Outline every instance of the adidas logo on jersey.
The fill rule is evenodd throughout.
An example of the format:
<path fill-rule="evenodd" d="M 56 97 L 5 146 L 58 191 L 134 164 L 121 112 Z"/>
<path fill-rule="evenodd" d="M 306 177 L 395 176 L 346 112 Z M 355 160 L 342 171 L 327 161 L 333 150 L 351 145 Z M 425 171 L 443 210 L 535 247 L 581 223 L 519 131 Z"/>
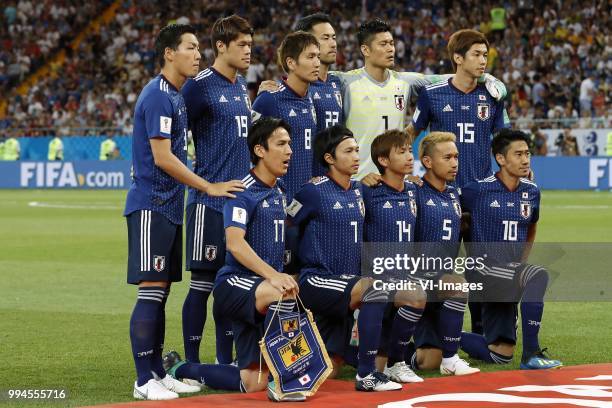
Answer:
<path fill-rule="evenodd" d="M 452 107 L 448 104 L 443 108 L 443 112 L 453 112 L 453 111 Z"/>
<path fill-rule="evenodd" d="M 228 102 L 228 101 L 224 95 L 221 95 L 220 100 L 219 98 L 219 102 L 224 103 Z"/>
<path fill-rule="evenodd" d="M 341 205 L 337 200 L 333 207 L 333 209 L 343 209 L 342 205 Z"/>
<path fill-rule="evenodd" d="M 297 116 L 296 112 L 292 109 L 291 108 L 289 115 L 290 117 L 294 117 Z"/>
<path fill-rule="evenodd" d="M 269 206 L 268 202 L 266 201 L 268 200 L 264 200 L 262 206 L 264 208 L 268 208 Z"/>
<path fill-rule="evenodd" d="M 387 200 L 383 206 L 383 208 L 388 209 L 388 208 L 392 208 L 392 204 L 388 201 Z"/>
<path fill-rule="evenodd" d="M 491 202 L 490 207 L 492 207 L 499 208 L 500 206 L 500 205 L 497 200 L 493 200 L 495 201 Z"/>
<path fill-rule="evenodd" d="M 315 92 L 314 96 L 312 97 L 316 100 L 317 99 L 321 99 L 320 94 L 319 96 L 318 92 Z"/>
<path fill-rule="evenodd" d="M 429 199 L 426 204 L 426 205 L 431 206 L 436 206 L 432 199 Z"/>

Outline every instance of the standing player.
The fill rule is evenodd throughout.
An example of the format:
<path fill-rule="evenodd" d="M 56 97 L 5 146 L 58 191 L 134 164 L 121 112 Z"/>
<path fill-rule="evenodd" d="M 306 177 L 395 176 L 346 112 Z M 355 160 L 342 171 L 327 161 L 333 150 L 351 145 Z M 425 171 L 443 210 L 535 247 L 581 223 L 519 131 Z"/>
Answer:
<path fill-rule="evenodd" d="M 463 188 L 461 199 L 464 210 L 471 214 L 471 256 L 478 256 L 487 253 L 486 267 L 481 271 L 488 302 L 482 303 L 482 312 L 484 335 L 463 333 L 460 346 L 473 357 L 492 363 L 503 364 L 511 362 L 516 342 L 517 301 L 522 298 L 520 305 L 523 337 L 523 352 L 520 365 L 521 369 L 541 369 L 556 368 L 562 365 L 560 361 L 549 359 L 540 348 L 538 338 L 544 307 L 543 301 L 548 281 L 548 273 L 544 268 L 526 263 L 530 246 L 534 242 L 540 206 L 540 192 L 538 187 L 526 178 L 529 174 L 530 168 L 529 137 L 520 131 L 502 130 L 492 140 L 493 155 L 501 170 L 495 175 L 470 184 Z"/>
<path fill-rule="evenodd" d="M 304 231 L 299 250 L 300 258 L 304 264 L 299 276 L 301 296 L 306 306 L 313 311 L 328 352 L 332 357 L 335 375 L 347 350 L 349 342 L 351 315 L 356 308 L 360 308 L 358 319 L 359 331 L 368 335 L 360 337 L 358 371 L 355 388 L 360 391 L 385 391 L 401 389 L 401 385 L 389 380 L 387 376 L 375 370 L 375 360 L 378 348 L 383 316 L 389 292 L 373 290 L 369 279 L 360 277 L 360 261 L 365 211 L 360 184 L 350 179 L 359 169 L 359 148 L 351 132 L 343 126 L 336 125 L 319 133 L 315 140 L 315 157 L 329 169 L 328 177 L 318 178 L 306 184 L 296 195 L 288 209 L 290 220 Z"/>
<path fill-rule="evenodd" d="M 342 98 L 346 126 L 354 132 L 360 146 L 361 167 L 360 174 L 374 173 L 375 167 L 370 156 L 370 147 L 373 137 L 391 129 L 406 129 L 407 105 L 413 96 L 418 95 L 422 88 L 432 83 L 443 81 L 450 76 L 424 75 L 417 73 L 393 71 L 395 48 L 390 26 L 376 18 L 361 25 L 357 37 L 365 63 L 364 67 L 345 73 L 333 71 L 332 75 L 338 76 L 342 82 Z M 481 78 L 494 97 L 502 98 L 506 93 L 504 85 L 493 77 L 486 75 Z"/>
<path fill-rule="evenodd" d="M 140 399 L 163 400 L 177 398 L 179 392 L 197 392 L 200 388 L 184 384 L 166 375 L 163 369 L 161 355 L 163 348 L 165 329 L 165 305 L 171 282 L 180 281 L 182 272 L 182 229 L 184 205 L 184 183 L 208 194 L 231 195 L 226 186 L 214 186 L 193 173 L 185 166 L 186 156 L 187 121 L 184 100 L 179 91 L 187 78 L 196 74 L 201 56 L 193 27 L 186 25 L 168 25 L 161 30 L 155 42 L 155 48 L 162 71 L 144 87 L 136 103 L 134 118 L 133 149 L 133 181 L 127 196 L 124 214 L 127 220 L 129 249 L 128 260 L 128 283 L 138 285 L 138 298 L 130 320 L 130 338 L 138 378 L 134 386 L 133 397 Z"/>
<path fill-rule="evenodd" d="M 216 56 L 213 66 L 202 71 L 192 80 L 187 81 L 181 92 L 184 97 L 196 152 L 194 171 L 201 177 L 212 182 L 234 187 L 243 185 L 238 181 L 249 171 L 249 160 L 247 137 L 251 119 L 250 102 L 244 78 L 238 74 L 238 70 L 245 70 L 249 67 L 253 30 L 247 21 L 236 15 L 217 19 L 211 30 L 211 43 Z M 225 198 L 206 195 L 191 187 L 187 204 L 186 269 L 192 271 L 190 287 L 182 309 L 183 337 L 186 360 L 196 363 L 200 362 L 199 350 L 207 315 L 207 303 L 217 271 L 223 266 L 225 251 L 222 210 Z M 221 321 L 215 317 L 216 355 L 218 363 L 227 364 L 232 362 L 233 338 L 229 322 Z"/>
<path fill-rule="evenodd" d="M 390 130 L 376 137 L 372 143 L 371 151 L 372 159 L 382 177 L 381 185 L 377 187 L 363 187 L 363 195 L 366 211 L 364 230 L 364 242 L 413 242 L 416 224 L 417 210 L 415 185 L 405 180 L 406 176 L 412 174 L 414 159 L 408 134 L 399 130 Z M 407 347 L 425 307 L 426 295 L 418 284 L 414 291 L 407 291 L 409 295 L 404 305 L 388 305 L 385 321 L 390 327 L 383 326 L 383 338 L 380 349 L 386 351 L 388 357 L 384 372 L 391 380 L 402 383 L 424 381 L 408 367 L 405 362 Z"/>
<path fill-rule="evenodd" d="M 458 169 L 458 152 L 455 142 L 455 134 L 443 132 L 432 132 L 421 141 L 419 148 L 420 160 L 426 170 L 423 180 L 423 186 L 417 190 L 417 209 L 418 215 L 416 227 L 415 241 L 425 243 L 436 243 L 427 245 L 430 250 L 425 252 L 426 257 L 447 258 L 455 258 L 459 248 L 460 227 L 462 214 L 457 190 L 448 183 L 455 181 Z M 428 300 L 422 317 L 417 325 L 414 337 L 417 349 L 410 362 L 414 369 L 434 369 L 439 367 L 442 375 L 465 375 L 480 372 L 477 368 L 470 367 L 468 363 L 457 355 L 467 297 L 467 293 L 458 291 L 447 293 L 428 291 Z M 422 276 L 430 278 L 435 282 L 441 281 L 457 283 L 466 283 L 462 277 L 434 269 L 423 268 Z"/>
<path fill-rule="evenodd" d="M 259 341 L 263 336 L 264 330 L 276 310 L 293 311 L 298 287 L 294 279 L 282 272 L 284 251 L 284 230 L 286 214 L 285 196 L 278 178 L 286 174 L 292 154 L 290 144 L 289 127 L 284 121 L 273 118 L 262 118 L 254 123 L 248 135 L 249 150 L 254 169 L 243 179 L 246 189 L 224 205 L 224 224 L 228 251 L 225 264 L 216 277 L 214 289 L 214 307 L 219 315 L 230 320 L 234 331 L 238 364 L 245 392 L 261 391 L 266 386 L 266 382 L 258 382 L 260 357 Z M 279 400 L 273 384 L 269 384 L 268 394 L 272 400 Z M 302 394 L 296 394 L 282 400 L 305 400 Z M 281 294 L 287 297 L 280 301 Z M 262 378 L 267 378 L 267 370 Z"/>
<path fill-rule="evenodd" d="M 290 125 L 292 138 L 292 147 L 294 154 L 291 165 L 283 180 L 287 195 L 290 200 L 300 187 L 312 177 L 313 169 L 312 141 L 316 128 L 316 115 L 314 106 L 309 93 L 309 86 L 318 79 L 320 63 L 319 56 L 319 45 L 317 39 L 311 34 L 304 32 L 295 32 L 287 35 L 283 40 L 278 50 L 279 64 L 288 75 L 286 80 L 275 92 L 262 92 L 256 99 L 252 109 L 258 114 L 265 117 L 274 117 L 282 119 Z"/>
<path fill-rule="evenodd" d="M 503 128 L 509 127 L 509 120 L 505 112 L 502 101 L 496 100 L 490 95 L 484 85 L 478 83 L 478 79 L 483 75 L 487 62 L 489 44 L 484 34 L 474 30 L 459 30 L 449 38 L 448 51 L 456 75 L 446 81 L 428 86 L 420 94 L 409 131 L 413 137 L 428 127 L 433 131 L 442 131 L 455 133 L 458 139 L 458 147 L 462 161 L 455 184 L 459 189 L 471 182 L 491 176 L 490 143 L 492 134 Z M 482 333 L 479 302 L 470 301 L 470 308 L 473 332 Z"/>

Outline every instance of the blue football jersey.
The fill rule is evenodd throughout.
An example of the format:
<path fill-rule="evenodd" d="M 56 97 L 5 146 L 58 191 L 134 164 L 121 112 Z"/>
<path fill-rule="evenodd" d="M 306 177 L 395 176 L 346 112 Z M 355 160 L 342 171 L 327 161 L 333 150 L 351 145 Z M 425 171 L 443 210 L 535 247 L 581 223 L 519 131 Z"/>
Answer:
<path fill-rule="evenodd" d="M 453 86 L 452 78 L 444 82 L 427 86 L 420 94 L 412 120 L 413 126 L 417 129 L 425 129 L 429 127 L 431 131 L 442 131 L 454 133 L 457 138 L 457 145 L 459 153 L 459 165 L 457 179 L 454 184 L 460 188 L 473 181 L 485 178 L 492 174 L 491 165 L 491 135 L 501 129 L 509 127 L 509 120 L 503 106 L 503 102 L 497 101 L 491 97 L 484 84 L 480 84 L 472 91 L 466 94 Z"/>
<path fill-rule="evenodd" d="M 509 191 L 503 183 L 495 175 L 488 178 L 469 184 L 462 189 L 461 202 L 465 211 L 471 213 L 471 222 L 470 237 L 472 242 L 517 243 L 526 243 L 529 226 L 539 220 L 540 192 L 536 184 L 526 179 L 521 179 L 518 188 L 514 191 Z M 488 249 L 488 262 L 503 264 L 510 262 L 520 262 L 524 246 L 520 245 L 494 245 L 490 246 L 474 244 L 472 247 L 480 253 Z"/>
<path fill-rule="evenodd" d="M 224 228 L 237 227 L 246 231 L 245 239 L 258 256 L 277 271 L 282 272 L 285 246 L 284 239 L 285 235 L 286 201 L 282 186 L 282 182 L 278 181 L 276 185 L 272 187 L 260 181 L 252 172 L 242 180 L 246 187 L 244 191 L 236 193 L 236 198 L 229 199 L 225 202 L 223 212 Z M 231 252 L 227 250 L 225 264 L 217 273 L 216 282 L 226 279 L 233 274 L 257 276 L 254 272 L 246 268 L 235 259 Z"/>
<path fill-rule="evenodd" d="M 150 142 L 151 138 L 163 138 L 170 139 L 172 153 L 185 164 L 187 157 L 186 144 L 188 124 L 184 99 L 177 89 L 160 74 L 149 82 L 143 89 L 138 98 L 135 106 L 133 135 L 132 142 L 132 166 L 133 170 L 132 183 L 127 195 L 124 215 L 128 215 L 137 210 L 149 210 L 157 212 L 163 215 L 175 224 L 183 224 L 185 186 L 155 165 Z"/>
<path fill-rule="evenodd" d="M 212 183 L 222 182 L 239 179 L 250 170 L 250 158 L 247 141 L 248 132 L 251 122 L 251 107 L 245 80 L 239 74 L 234 83 L 211 67 L 202 71 L 195 77 L 187 81 L 181 91 L 184 97 L 195 147 L 196 158 L 194 166 L 194 170 L 199 176 Z M 225 198 L 209 196 L 193 188 L 189 188 L 188 204 L 196 203 L 203 204 L 217 211 L 222 212 Z"/>
<path fill-rule="evenodd" d="M 284 120 L 290 125 L 291 147 L 293 151 L 287 174 L 282 177 L 288 198 L 290 201 L 302 185 L 313 177 L 313 163 L 312 140 L 316 130 L 316 115 L 314 106 L 309 94 L 303 97 L 294 92 L 287 84 L 283 83 L 276 92 L 263 92 L 258 95 L 253 105 L 253 110 L 262 116 L 279 118 Z"/>
<path fill-rule="evenodd" d="M 300 225 L 302 233 L 298 254 L 304 266 L 301 271 L 300 278 L 313 274 L 320 275 L 360 275 L 361 244 L 363 240 L 363 227 L 365 211 L 360 182 L 351 181 L 350 187 L 346 190 L 330 178 L 321 177 L 304 185 L 295 196 L 287 211 L 293 225 Z"/>
<path fill-rule="evenodd" d="M 423 186 L 416 189 L 418 217 L 416 227 L 415 241 L 420 242 L 459 242 L 462 210 L 461 208 L 459 195 L 453 186 L 448 185 L 442 193 L 425 180 L 423 180 Z"/>
<path fill-rule="evenodd" d="M 379 186 L 372 188 L 363 185 L 363 196 L 366 212 L 364 228 L 364 242 L 413 242 L 414 238 L 417 215 L 417 208 L 415 186 L 412 182 L 405 182 L 403 190 L 399 191 L 383 182 Z"/>
<path fill-rule="evenodd" d="M 317 134 L 321 131 L 337 124 L 344 124 L 342 104 L 341 85 L 341 80 L 336 76 L 329 74 L 326 81 L 318 80 L 312 83 L 309 88 L 309 93 L 314 105 L 316 116 L 316 129 L 314 133 Z M 322 176 L 327 174 L 327 169 L 322 165 L 318 161 L 314 160 L 313 167 L 313 176 Z"/>

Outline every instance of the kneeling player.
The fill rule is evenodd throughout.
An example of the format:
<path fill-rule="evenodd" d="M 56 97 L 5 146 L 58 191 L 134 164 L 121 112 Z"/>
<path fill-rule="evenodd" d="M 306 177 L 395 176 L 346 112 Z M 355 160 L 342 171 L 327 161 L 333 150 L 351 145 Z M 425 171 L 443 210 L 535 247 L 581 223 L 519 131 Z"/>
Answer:
<path fill-rule="evenodd" d="M 408 133 L 397 130 L 390 130 L 376 137 L 371 146 L 372 160 L 382 176 L 380 185 L 372 187 L 363 186 L 363 194 L 366 211 L 364 230 L 364 242 L 413 242 L 417 214 L 415 184 L 405 180 L 406 176 L 412 174 L 414 159 Z M 417 281 L 413 280 L 416 285 L 414 289 L 400 292 L 404 297 L 404 301 L 388 305 L 383 326 L 382 339 L 379 354 L 386 354 L 388 358 L 384 372 L 391 380 L 402 383 L 423 381 L 424 380 L 413 372 L 404 361 L 408 345 L 425 306 L 426 295 Z M 411 279 L 409 274 L 400 278 Z"/>
<path fill-rule="evenodd" d="M 322 177 L 308 183 L 297 193 L 288 210 L 294 224 L 299 225 L 303 232 L 299 250 L 299 256 L 304 265 L 300 272 L 300 292 L 305 305 L 313 311 L 321 334 L 334 363 L 334 376 L 342 362 L 348 347 L 351 322 L 350 317 L 355 309 L 359 307 L 358 328 L 362 334 L 359 345 L 359 357 L 356 389 L 360 391 L 384 391 L 401 389 L 401 385 L 388 379 L 387 375 L 375 371 L 375 360 L 378 348 L 383 316 L 389 293 L 372 289 L 371 280 L 360 277 L 360 266 L 361 246 L 365 211 L 360 184 L 350 178 L 359 170 L 359 159 L 358 146 L 351 131 L 343 126 L 337 125 L 319 132 L 315 140 L 314 150 L 316 159 L 329 170 L 328 177 Z"/>
<path fill-rule="evenodd" d="M 419 155 L 422 163 L 426 170 L 423 180 L 423 186 L 417 189 L 417 217 L 415 240 L 426 244 L 430 250 L 424 254 L 428 257 L 445 259 L 456 257 L 459 246 L 460 227 L 462 214 L 457 190 L 446 183 L 455 181 L 458 168 L 458 153 L 454 134 L 443 132 L 432 132 L 422 140 L 419 149 Z M 455 291 L 438 291 L 428 290 L 427 304 L 414 336 L 417 349 L 410 362 L 414 369 L 434 369 L 439 367 L 442 375 L 464 375 L 476 373 L 481 370 L 472 367 L 457 355 L 467 298 L 467 292 Z M 461 276 L 425 268 L 420 275 L 430 279 L 437 287 L 442 283 L 462 284 L 466 281 Z"/>
<path fill-rule="evenodd" d="M 293 311 L 298 286 L 295 280 L 282 272 L 284 251 L 285 197 L 278 178 L 286 174 L 292 152 L 290 147 L 289 126 L 280 119 L 265 118 L 254 123 L 248 134 L 248 145 L 254 169 L 242 180 L 246 189 L 224 204 L 224 222 L 228 252 L 225 265 L 217 274 L 213 291 L 215 312 L 232 321 L 240 377 L 246 392 L 262 391 L 268 382 L 258 383 L 258 365 L 260 361 L 259 341 L 263 335 L 264 319 L 267 326 L 275 311 Z M 268 394 L 272 400 L 279 400 L 274 388 L 274 383 L 268 385 Z M 305 400 L 302 394 L 285 396 L 284 401 Z M 278 302 L 281 294 L 286 295 L 285 300 Z"/>
<path fill-rule="evenodd" d="M 548 280 L 548 273 L 544 268 L 526 263 L 530 246 L 535 239 L 536 227 L 539 216 L 540 191 L 537 185 L 527 179 L 530 169 L 529 138 L 521 131 L 501 130 L 492 141 L 492 152 L 501 170 L 495 175 L 464 187 L 461 199 L 464 210 L 471 214 L 471 255 L 478 256 L 486 252 L 488 256 L 485 267 L 481 272 L 486 296 L 490 298 L 491 293 L 495 293 L 495 301 L 482 303 L 484 335 L 464 333 L 461 340 L 461 348 L 471 356 L 491 363 L 504 364 L 512 361 L 516 338 L 517 301 L 520 300 L 523 342 L 523 352 L 520 367 L 524 369 L 541 369 L 556 368 L 562 365 L 560 361 L 547 358 L 540 349 L 538 338 L 544 305 L 543 300 Z"/>

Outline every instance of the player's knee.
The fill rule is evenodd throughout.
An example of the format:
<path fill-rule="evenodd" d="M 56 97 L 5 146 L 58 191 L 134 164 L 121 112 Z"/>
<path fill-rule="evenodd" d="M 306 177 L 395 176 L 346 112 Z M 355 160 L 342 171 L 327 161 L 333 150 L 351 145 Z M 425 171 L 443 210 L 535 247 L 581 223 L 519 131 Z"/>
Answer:
<path fill-rule="evenodd" d="M 169 282 L 165 281 L 142 281 L 137 285 L 140 287 L 160 287 L 165 288 L 169 287 Z"/>
<path fill-rule="evenodd" d="M 421 287 L 417 287 L 412 290 L 405 290 L 396 292 L 395 296 L 394 301 L 396 307 L 409 306 L 418 309 L 423 309 L 425 308 L 427 296 L 425 291 L 423 291 Z"/>

